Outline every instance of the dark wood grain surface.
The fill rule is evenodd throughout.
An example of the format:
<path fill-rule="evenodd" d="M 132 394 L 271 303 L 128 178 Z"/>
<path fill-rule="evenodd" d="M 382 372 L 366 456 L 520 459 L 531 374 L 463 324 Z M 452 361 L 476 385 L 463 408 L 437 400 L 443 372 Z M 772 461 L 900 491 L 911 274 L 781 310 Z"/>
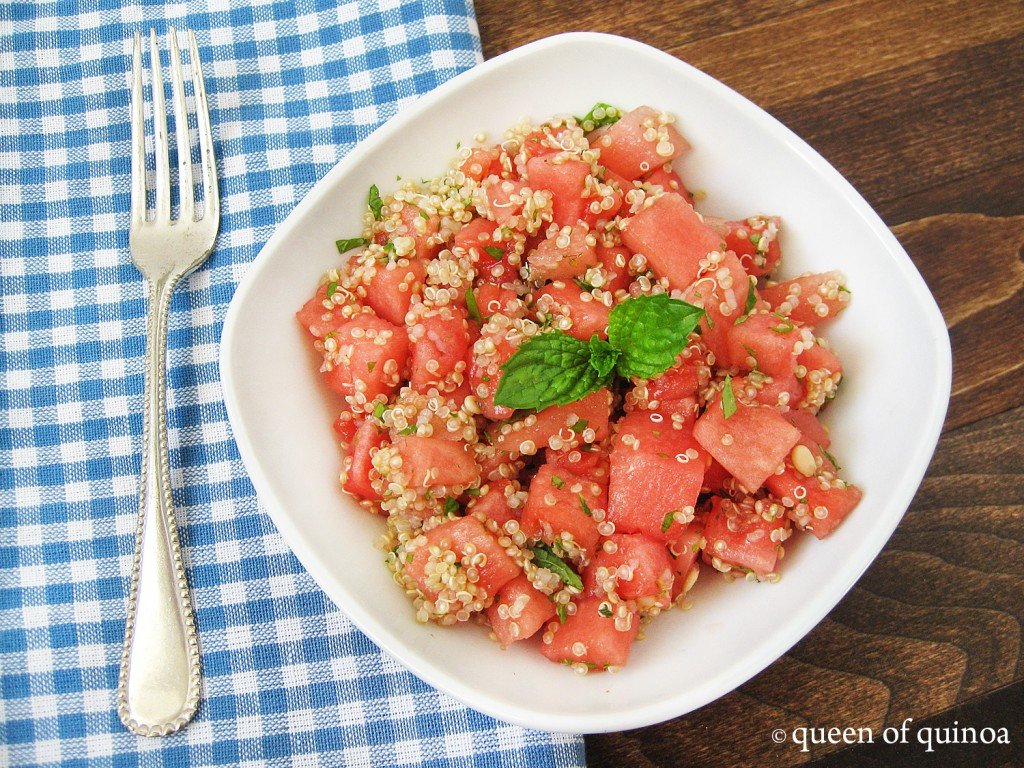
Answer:
<path fill-rule="evenodd" d="M 1024 2 L 910 2 L 855 0 L 737 3 L 702 0 L 615 3 L 536 0 L 476 0 L 485 54 L 490 57 L 540 37 L 567 31 L 598 31 L 626 35 L 669 52 L 718 78 L 780 119 L 824 155 L 871 203 L 904 245 L 938 299 L 950 330 L 954 355 L 953 391 L 944 434 L 916 499 L 885 550 L 852 591 L 815 630 L 776 663 L 735 692 L 687 716 L 645 729 L 587 737 L 590 766 L 785 766 L 801 764 L 900 765 L 927 758 L 934 765 L 1022 765 L 1024 742 L 1024 482 L 1024 110 Z M 919 743 L 908 747 L 819 745 L 802 752 L 790 742 L 776 746 L 770 737 L 773 728 L 899 726 L 907 717 L 930 722 L 1006 726 L 1018 742 L 1008 747 L 945 749 L 927 756 Z"/>

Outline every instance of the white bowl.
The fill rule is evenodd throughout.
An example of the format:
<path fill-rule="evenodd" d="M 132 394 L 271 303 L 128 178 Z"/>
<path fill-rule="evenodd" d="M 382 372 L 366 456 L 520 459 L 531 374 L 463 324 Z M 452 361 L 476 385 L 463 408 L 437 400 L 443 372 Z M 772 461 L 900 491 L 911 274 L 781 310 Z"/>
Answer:
<path fill-rule="evenodd" d="M 400 113 L 363 142 L 322 179 L 279 228 L 243 278 L 227 313 L 220 362 L 226 405 L 244 464 L 278 529 L 316 581 L 370 638 L 422 679 L 484 713 L 531 728 L 578 733 L 624 730 L 666 720 L 711 702 L 754 676 L 804 636 L 847 592 L 887 542 L 919 486 L 940 433 L 951 387 L 951 354 L 944 321 L 922 278 L 899 243 L 859 194 L 823 158 L 775 119 L 719 82 L 665 53 L 626 38 L 576 33 L 551 37 L 509 52 L 451 80 Z M 493 139 L 523 116 L 539 121 L 556 114 L 583 113 L 597 100 L 631 108 L 645 103 L 672 112 L 693 148 L 680 172 L 687 183 L 707 192 L 701 211 L 734 219 L 761 212 L 783 216 L 784 274 L 843 269 L 854 294 L 851 307 L 826 330 L 849 373 L 826 416 L 845 475 L 864 490 L 864 501 L 834 535 L 822 542 L 801 535 L 788 547 L 779 584 L 725 583 L 707 568 L 695 587 L 693 609 L 672 611 L 654 621 L 620 673 L 579 676 L 544 659 L 530 642 L 502 651 L 480 627 L 443 628 L 419 625 L 374 545 L 382 524 L 341 492 L 338 482 L 340 459 L 331 425 L 339 403 L 317 381 L 309 339 L 293 317 L 327 269 L 339 264 L 334 240 L 358 235 L 369 185 L 389 191 L 395 178 L 440 174 L 457 147 L 482 129 Z"/>

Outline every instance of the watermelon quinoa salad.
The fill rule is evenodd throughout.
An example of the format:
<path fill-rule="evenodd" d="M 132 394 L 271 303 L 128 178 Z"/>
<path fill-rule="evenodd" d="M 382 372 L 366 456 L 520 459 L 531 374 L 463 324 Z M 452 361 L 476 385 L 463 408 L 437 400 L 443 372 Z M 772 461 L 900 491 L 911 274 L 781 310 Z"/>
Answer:
<path fill-rule="evenodd" d="M 841 479 L 828 432 L 816 416 L 836 395 L 843 367 L 818 330 L 849 303 L 850 294 L 839 271 L 772 280 L 780 264 L 779 217 L 759 215 L 731 222 L 702 215 L 671 163 L 691 149 L 670 115 L 645 105 L 626 113 L 600 102 L 586 115 L 517 125 L 497 144 L 460 147 L 444 176 L 404 182 L 389 197 L 370 187 L 362 235 L 336 243 L 345 258 L 296 315 L 313 338 L 324 383 L 344 401 L 334 426 L 343 449 L 342 487 L 386 523 L 380 545 L 397 584 L 408 594 L 418 622 L 485 624 L 501 646 L 531 641 L 545 657 L 580 672 L 620 669 L 627 661 L 631 645 L 653 618 L 675 606 L 686 608 L 701 566 L 751 581 L 777 581 L 784 543 L 799 531 L 826 538 L 859 502 L 862 491 Z"/>

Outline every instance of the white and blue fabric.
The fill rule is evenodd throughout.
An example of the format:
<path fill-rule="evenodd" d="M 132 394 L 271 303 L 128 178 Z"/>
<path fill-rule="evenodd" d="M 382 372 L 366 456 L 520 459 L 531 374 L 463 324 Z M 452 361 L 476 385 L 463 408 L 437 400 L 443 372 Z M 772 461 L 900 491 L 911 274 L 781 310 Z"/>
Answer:
<path fill-rule="evenodd" d="M 526 730 L 478 714 L 421 682 L 381 652 L 340 613 L 297 562 L 260 506 L 232 441 L 220 389 L 217 360 L 222 321 L 237 282 L 278 223 L 339 158 L 404 105 L 482 59 L 470 0 L 389 0 L 379 3 L 330 0 L 211 0 L 192 3 L 157 0 L 0 1 L 0 698 L 0 765 L 125 766 L 285 765 L 582 766 L 581 739 Z M 141 449 L 145 297 L 142 279 L 129 260 L 129 41 L 133 32 L 170 26 L 195 30 L 203 59 L 219 164 L 222 204 L 221 230 L 211 259 L 180 286 L 170 308 L 168 396 L 171 475 L 201 640 L 205 693 L 196 718 L 182 732 L 165 738 L 140 738 L 123 729 L 114 708 L 137 511 L 136 495 Z"/>

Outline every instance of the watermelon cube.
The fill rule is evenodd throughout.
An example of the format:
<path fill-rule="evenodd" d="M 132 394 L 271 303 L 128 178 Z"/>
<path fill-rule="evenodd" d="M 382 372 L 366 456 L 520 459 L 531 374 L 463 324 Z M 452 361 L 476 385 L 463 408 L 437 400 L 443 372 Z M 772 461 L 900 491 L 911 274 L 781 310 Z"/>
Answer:
<path fill-rule="evenodd" d="M 589 234 L 585 226 L 563 228 L 539 243 L 530 253 L 527 259 L 530 266 L 531 279 L 537 280 L 570 279 L 583 274 L 591 267 L 598 263 L 593 236 Z"/>
<path fill-rule="evenodd" d="M 677 536 L 693 513 L 702 484 L 709 457 L 687 429 L 676 429 L 671 420 L 657 413 L 637 411 L 627 414 L 619 421 L 611 455 L 608 516 L 619 533 L 641 533 L 660 541 L 667 541 Z"/>
<path fill-rule="evenodd" d="M 352 406 L 363 408 L 380 395 L 389 395 L 397 389 L 406 365 L 409 344 L 406 329 L 377 317 L 368 311 L 360 314 L 335 331 L 333 336 L 325 344 L 325 356 L 332 366 L 324 374 L 329 388 L 346 397 Z"/>
<path fill-rule="evenodd" d="M 607 437 L 612 396 L 609 390 L 601 389 L 576 402 L 561 406 L 553 406 L 514 422 L 494 425 L 489 430 L 490 439 L 497 448 L 532 455 L 547 446 L 557 450 L 570 449 L 584 443 L 597 443 Z"/>
<path fill-rule="evenodd" d="M 563 540 L 562 533 L 568 533 L 576 544 L 588 554 L 593 551 L 600 537 L 596 523 L 592 515 L 593 509 L 607 509 L 607 487 L 603 482 L 579 476 L 567 471 L 544 465 L 538 471 L 531 482 L 527 504 L 521 519 L 521 529 L 528 536 L 541 538 L 548 543 Z"/>
<path fill-rule="evenodd" d="M 553 622 L 547 626 L 553 635 L 550 639 L 546 636 L 540 650 L 548 659 L 557 663 L 571 664 L 582 663 L 589 669 L 602 670 L 612 667 L 623 667 L 627 662 L 631 645 L 639 630 L 639 617 L 632 613 L 621 616 L 611 612 L 608 602 L 599 597 L 583 597 L 576 604 L 576 612 L 568 617 L 564 624 Z"/>
<path fill-rule="evenodd" d="M 675 572 L 672 559 L 664 542 L 639 534 L 613 534 L 598 551 L 585 570 L 583 580 L 587 594 L 601 596 L 614 591 L 621 599 L 638 601 L 638 606 L 642 611 L 656 605 L 666 609 L 670 604 Z M 612 542 L 614 552 L 606 549 L 608 541 Z M 609 575 L 614 568 L 616 577 Z"/>
<path fill-rule="evenodd" d="M 769 504 L 764 500 L 755 501 L 749 498 L 737 503 L 730 499 L 715 497 L 704 527 L 705 548 L 703 554 L 705 560 L 720 570 L 738 569 L 751 572 L 760 580 L 775 572 L 781 544 L 791 534 L 790 519 L 783 514 L 775 518 L 767 517 L 760 510 L 779 506 Z"/>
<path fill-rule="evenodd" d="M 395 438 L 394 444 L 402 460 L 401 471 L 407 479 L 407 487 L 421 489 L 442 486 L 469 486 L 478 479 L 480 471 L 469 445 L 458 441 L 449 440 L 438 437 L 422 437 L 414 435 L 400 435 Z"/>
<path fill-rule="evenodd" d="M 755 492 L 778 467 L 800 438 L 800 432 L 776 410 L 767 406 L 748 405 L 737 398 L 735 411 L 726 419 L 720 392 L 711 402 L 694 426 L 693 435 L 703 448 L 751 493 Z"/>
<path fill-rule="evenodd" d="M 624 115 L 591 143 L 600 150 L 599 162 L 610 170 L 631 181 L 687 152 L 691 147 L 670 122 L 662 123 L 660 112 L 648 106 L 641 106 Z"/>
<path fill-rule="evenodd" d="M 379 500 L 380 496 L 373 488 L 373 480 L 379 476 L 372 464 L 373 453 L 388 442 L 387 433 L 379 428 L 371 419 L 365 419 L 358 428 L 343 461 L 343 468 L 341 476 L 343 489 L 360 499 Z"/>
<path fill-rule="evenodd" d="M 503 648 L 517 641 L 527 639 L 541 629 L 545 623 L 556 615 L 556 604 L 545 594 L 536 589 L 524 574 L 520 574 L 502 587 L 495 601 L 486 611 L 492 630 Z"/>
<path fill-rule="evenodd" d="M 852 294 L 845 286 L 846 279 L 842 272 L 833 271 L 819 274 L 806 273 L 794 278 L 768 284 L 761 292 L 762 296 L 779 314 L 811 327 L 825 320 L 837 316 L 849 303 Z"/>
<path fill-rule="evenodd" d="M 452 590 L 444 588 L 443 579 L 446 567 L 438 567 L 448 551 L 453 552 L 459 565 L 464 568 L 473 565 L 477 570 L 479 579 L 474 583 L 479 600 L 494 595 L 522 571 L 515 561 L 475 517 L 468 516 L 454 519 L 436 526 L 426 533 L 426 543 L 413 549 L 412 560 L 405 565 L 403 572 L 420 591 L 423 595 L 432 600 Z M 475 557 L 479 552 L 486 556 L 486 560 L 482 565 Z M 434 545 L 441 550 L 440 556 L 429 553 Z M 470 544 L 472 551 L 467 553 Z M 451 594 L 453 603 L 456 597 Z"/>
<path fill-rule="evenodd" d="M 583 198 L 587 179 L 591 172 L 590 164 L 581 160 L 568 159 L 560 155 L 547 155 L 527 160 L 527 181 L 534 190 L 542 189 L 552 192 L 552 220 L 560 227 L 576 225 L 586 211 L 586 202 Z"/>
<path fill-rule="evenodd" d="M 697 279 L 702 260 L 706 260 L 709 253 L 724 250 L 724 241 L 719 233 L 703 222 L 699 214 L 678 194 L 671 193 L 663 195 L 623 222 L 622 240 L 634 253 L 642 253 L 657 276 L 667 278 L 672 289 L 684 290 Z"/>

